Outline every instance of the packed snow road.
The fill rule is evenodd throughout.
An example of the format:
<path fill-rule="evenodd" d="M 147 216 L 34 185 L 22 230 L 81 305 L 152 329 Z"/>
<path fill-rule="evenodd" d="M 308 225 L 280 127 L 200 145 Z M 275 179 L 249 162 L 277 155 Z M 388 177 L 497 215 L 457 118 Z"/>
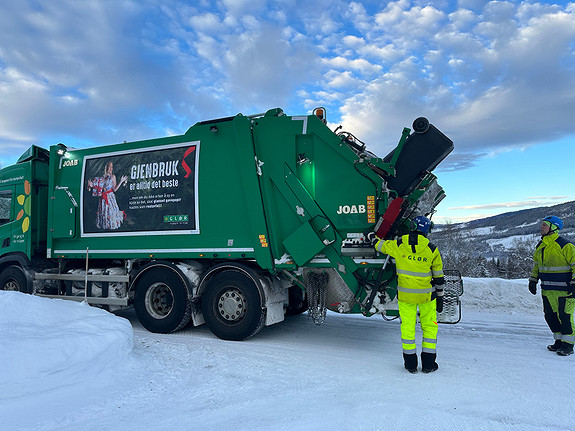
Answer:
<path fill-rule="evenodd" d="M 170 336 L 145 332 L 131 311 L 122 314 L 133 326 L 133 349 L 123 347 L 126 342 L 110 339 L 110 348 L 103 353 L 97 349 L 98 332 L 105 320 L 107 333 L 125 334 L 125 320 L 83 305 L 66 303 L 85 322 L 93 319 L 93 328 L 83 327 L 84 339 L 77 337 L 74 321 L 58 326 L 59 341 L 74 336 L 75 351 L 68 351 L 61 359 L 69 365 L 52 373 L 35 366 L 27 378 L 2 378 L 11 391 L 0 394 L 0 413 L 5 429 L 14 430 L 301 430 L 339 429 L 344 430 L 434 429 L 453 430 L 575 430 L 575 392 L 573 385 L 574 356 L 561 358 L 544 347 L 552 341 L 540 310 L 540 299 L 527 294 L 525 280 L 465 279 L 463 320 L 457 325 L 440 325 L 438 341 L 438 372 L 412 375 L 403 370 L 398 321 L 386 322 L 382 318 L 329 314 L 323 326 L 316 326 L 304 315 L 293 317 L 280 324 L 266 328 L 255 337 L 245 342 L 227 342 L 214 337 L 206 327 L 188 328 Z M 35 360 L 42 361 L 61 346 L 40 334 L 46 326 L 43 312 L 53 313 L 53 301 L 33 297 L 43 303 L 30 305 L 33 316 L 21 318 L 35 333 L 12 330 L 15 360 L 29 352 L 44 353 Z M 3 345 L 12 328 L 0 318 Z M 14 365 L 11 374 L 18 374 L 19 366 Z M 0 312 L 4 297 L 0 294 Z"/>

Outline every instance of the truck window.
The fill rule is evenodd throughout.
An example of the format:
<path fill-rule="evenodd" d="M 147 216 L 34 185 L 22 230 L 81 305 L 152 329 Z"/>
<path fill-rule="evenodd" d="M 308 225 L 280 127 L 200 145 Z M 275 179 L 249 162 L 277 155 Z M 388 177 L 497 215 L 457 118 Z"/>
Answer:
<path fill-rule="evenodd" d="M 11 215 L 12 197 L 12 190 L 0 190 L 0 225 L 7 224 L 10 220 Z"/>

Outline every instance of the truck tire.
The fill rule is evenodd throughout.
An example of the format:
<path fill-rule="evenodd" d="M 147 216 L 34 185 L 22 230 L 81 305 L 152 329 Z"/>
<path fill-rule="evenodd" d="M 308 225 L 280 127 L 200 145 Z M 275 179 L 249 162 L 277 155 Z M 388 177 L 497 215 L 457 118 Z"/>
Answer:
<path fill-rule="evenodd" d="M 302 289 L 297 286 L 290 286 L 288 291 L 289 293 L 289 301 L 286 310 L 286 315 L 297 315 L 301 314 L 307 310 L 308 308 L 307 298 L 305 293 Z"/>
<path fill-rule="evenodd" d="M 135 294 L 134 307 L 138 318 L 143 327 L 152 333 L 169 333 L 177 331 L 187 325 L 191 318 L 191 303 L 185 283 L 173 270 L 165 268 L 152 268 L 145 272 L 137 283 Z"/>
<path fill-rule="evenodd" d="M 28 292 L 26 276 L 20 268 L 16 266 L 9 266 L 0 273 L 0 290 L 11 291 L 17 291 L 25 293 L 30 293 Z"/>
<path fill-rule="evenodd" d="M 226 270 L 213 276 L 208 283 L 202 297 L 202 310 L 205 321 L 209 329 L 218 337 L 225 340 L 241 341 L 253 336 L 263 327 L 265 320 L 265 312 L 262 306 L 262 299 L 255 283 L 250 277 L 236 270 Z"/>

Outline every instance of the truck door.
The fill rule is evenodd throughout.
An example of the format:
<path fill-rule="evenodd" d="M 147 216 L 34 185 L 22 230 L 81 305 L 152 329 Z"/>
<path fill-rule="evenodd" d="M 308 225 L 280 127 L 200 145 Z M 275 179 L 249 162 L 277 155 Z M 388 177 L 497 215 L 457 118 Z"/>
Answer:
<path fill-rule="evenodd" d="M 52 216 L 53 224 L 51 227 L 51 234 L 53 238 L 71 238 L 75 236 L 76 230 L 76 219 L 77 207 L 78 205 L 75 199 L 69 191 L 67 187 L 56 187 L 53 193 Z"/>

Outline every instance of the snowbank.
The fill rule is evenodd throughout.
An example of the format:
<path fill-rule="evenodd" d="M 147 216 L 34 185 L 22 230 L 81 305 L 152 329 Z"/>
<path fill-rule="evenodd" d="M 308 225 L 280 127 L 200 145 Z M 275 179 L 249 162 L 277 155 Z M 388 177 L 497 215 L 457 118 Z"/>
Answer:
<path fill-rule="evenodd" d="M 528 279 L 507 280 L 496 278 L 469 278 L 463 277 L 464 289 L 464 293 L 461 298 L 463 311 L 462 315 L 467 311 L 477 311 L 485 313 L 493 313 L 514 315 L 519 314 L 542 314 L 542 305 L 540 295 L 532 295 L 528 290 Z"/>
<path fill-rule="evenodd" d="M 353 315 L 330 313 L 324 324 L 316 327 L 305 315 L 288 318 L 285 322 L 267 328 L 247 342 L 231 342 L 218 339 L 205 327 L 189 327 L 176 334 L 153 334 L 144 330 L 132 311 L 121 313 L 131 321 L 83 304 L 35 297 L 14 292 L 0 292 L 0 416 L 3 429 L 18 431 L 175 430 L 233 429 L 238 430 L 337 430 L 429 429 L 505 431 L 574 430 L 575 406 L 575 389 L 567 377 L 566 385 L 557 380 L 571 375 L 575 356 L 563 358 L 545 349 L 553 339 L 543 319 L 540 295 L 532 296 L 527 289 L 527 280 L 476 279 L 464 278 L 462 321 L 456 325 L 441 325 L 438 340 L 438 361 L 441 367 L 437 373 L 411 375 L 403 369 L 399 322 Z"/>
<path fill-rule="evenodd" d="M 73 384 L 90 376 L 98 375 L 106 368 L 125 359 L 133 348 L 133 335 L 132 328 L 128 320 L 116 316 L 101 309 L 91 307 L 83 303 L 37 297 L 16 292 L 0 291 L 0 362 L 2 369 L 0 375 L 1 399 L 37 392 L 62 385 Z"/>
<path fill-rule="evenodd" d="M 20 395 L 61 385 L 72 384 L 91 375 L 97 375 L 105 369 L 126 361 L 133 347 L 133 331 L 129 321 L 100 309 L 76 302 L 37 297 L 16 292 L 0 292 L 0 363 L 4 364 L 0 379 L 0 385 L 4 389 L 0 398 Z M 515 315 L 542 314 L 540 297 L 529 294 L 526 280 L 506 280 L 494 278 L 477 279 L 464 277 L 464 294 L 462 298 L 462 315 L 471 312 L 493 313 Z"/>

